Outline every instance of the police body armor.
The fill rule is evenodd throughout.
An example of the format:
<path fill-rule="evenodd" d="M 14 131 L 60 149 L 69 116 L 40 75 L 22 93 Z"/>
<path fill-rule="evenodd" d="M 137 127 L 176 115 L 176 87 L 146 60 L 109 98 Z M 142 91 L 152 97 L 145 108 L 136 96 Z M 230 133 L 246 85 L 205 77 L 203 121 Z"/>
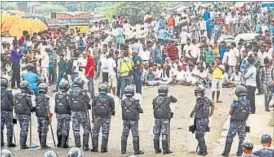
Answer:
<path fill-rule="evenodd" d="M 31 109 L 28 104 L 27 97 L 28 97 L 30 96 L 25 93 L 19 93 L 15 95 L 15 103 L 16 103 L 15 107 L 15 111 L 16 115 L 31 115 Z"/>
<path fill-rule="evenodd" d="M 132 98 L 127 98 L 123 100 L 122 103 L 122 119 L 125 120 L 130 120 L 135 121 L 139 120 L 139 112 L 136 107 L 136 100 Z"/>
<path fill-rule="evenodd" d="M 12 104 L 12 100 L 9 99 L 8 95 L 10 91 L 6 91 L 6 89 L 4 92 L 4 89 L 1 93 L 1 111 L 5 111 L 12 112 L 13 110 Z"/>
<path fill-rule="evenodd" d="M 198 118 L 208 118 L 209 116 L 209 111 L 210 111 L 209 109 L 210 105 L 209 107 L 209 102 L 208 98 L 204 97 L 199 97 L 201 98 L 197 98 L 196 103 L 199 104 L 199 107 L 194 110 L 196 110 L 195 113 L 195 117 Z"/>
<path fill-rule="evenodd" d="M 246 101 L 234 101 L 234 103 L 238 103 L 239 106 L 236 108 L 231 116 L 231 120 L 240 121 L 246 121 L 249 116 L 250 110 L 249 103 Z"/>
<path fill-rule="evenodd" d="M 98 96 L 96 100 L 95 99 L 96 103 L 93 110 L 94 110 L 94 114 L 96 117 L 107 118 L 109 117 L 111 113 L 110 112 L 111 108 L 110 107 L 109 100 L 108 96 Z"/>
<path fill-rule="evenodd" d="M 83 90 L 79 88 L 77 88 L 73 89 L 70 93 L 71 99 L 72 101 L 71 106 L 71 110 L 75 112 L 84 111 L 88 110 L 87 109 L 86 103 L 84 99 L 84 92 Z"/>
<path fill-rule="evenodd" d="M 37 103 L 36 110 L 36 116 L 39 117 L 48 117 L 48 112 L 47 107 L 49 104 L 49 98 L 47 97 L 45 96 L 47 95 L 41 94 L 37 96 L 36 99 L 36 105 Z"/>
<path fill-rule="evenodd" d="M 71 112 L 69 104 L 67 100 L 69 99 L 69 97 L 67 93 L 63 92 L 58 92 L 55 97 L 55 113 L 60 114 L 71 114 Z"/>
<path fill-rule="evenodd" d="M 154 117 L 156 119 L 170 119 L 171 117 L 171 116 L 170 103 L 169 99 L 166 98 L 168 97 L 163 96 L 159 96 L 157 97 L 156 97 L 153 103 Z"/>

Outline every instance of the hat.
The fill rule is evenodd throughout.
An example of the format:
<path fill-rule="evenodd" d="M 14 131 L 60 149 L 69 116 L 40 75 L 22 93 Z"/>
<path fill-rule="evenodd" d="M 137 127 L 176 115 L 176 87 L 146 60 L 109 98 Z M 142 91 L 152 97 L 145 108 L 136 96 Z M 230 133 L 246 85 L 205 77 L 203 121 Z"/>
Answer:
<path fill-rule="evenodd" d="M 247 140 L 243 142 L 241 146 L 249 149 L 253 149 L 253 143 L 250 141 Z"/>
<path fill-rule="evenodd" d="M 272 140 L 271 136 L 267 134 L 263 134 L 265 135 L 262 135 L 261 139 L 261 143 L 263 143 L 268 142 Z"/>

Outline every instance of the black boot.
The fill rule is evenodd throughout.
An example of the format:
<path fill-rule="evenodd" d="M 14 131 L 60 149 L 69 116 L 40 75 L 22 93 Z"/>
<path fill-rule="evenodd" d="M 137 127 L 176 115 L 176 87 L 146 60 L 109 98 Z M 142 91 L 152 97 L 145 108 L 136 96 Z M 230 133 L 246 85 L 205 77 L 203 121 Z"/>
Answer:
<path fill-rule="evenodd" d="M 162 152 L 159 146 L 159 139 L 155 139 L 155 137 L 153 141 L 154 141 L 154 145 L 155 153 L 157 154 Z"/>
<path fill-rule="evenodd" d="M 98 152 L 98 137 L 93 137 L 92 140 L 92 144 L 93 148 L 90 150 L 93 152 Z"/>
<path fill-rule="evenodd" d="M 103 136 L 102 140 L 101 149 L 101 153 L 105 153 L 108 152 L 107 145 L 108 147 L 108 138 L 104 138 Z"/>
<path fill-rule="evenodd" d="M 12 142 L 13 140 L 13 134 L 11 134 L 8 138 L 7 136 L 8 140 L 8 144 L 7 147 L 16 147 L 16 145 Z"/>
<path fill-rule="evenodd" d="M 243 150 L 242 145 L 243 141 L 239 141 L 238 150 L 236 154 L 238 156 L 242 156 L 243 152 Z"/>
<path fill-rule="evenodd" d="M 52 148 L 50 147 L 46 144 L 47 139 L 47 135 L 41 135 L 41 149 L 48 149 Z"/>
<path fill-rule="evenodd" d="M 83 150 L 85 151 L 89 151 L 89 133 L 88 135 L 84 135 L 83 138 Z"/>
<path fill-rule="evenodd" d="M 170 154 L 173 152 L 169 150 L 169 148 L 168 141 L 166 140 L 162 140 L 162 142 L 163 154 Z"/>
<path fill-rule="evenodd" d="M 133 137 L 133 143 L 134 155 L 140 155 L 145 153 L 142 151 L 140 151 L 139 146 L 139 137 Z"/>
<path fill-rule="evenodd" d="M 62 138 L 61 143 L 61 147 L 64 148 L 69 148 L 68 141 L 68 139 L 69 141 L 68 136 L 63 135 Z"/>
<path fill-rule="evenodd" d="M 220 155 L 227 157 L 228 157 L 230 152 L 232 143 L 230 143 L 226 142 L 225 149 L 223 153 Z"/>
<path fill-rule="evenodd" d="M 2 130 L 1 132 L 1 147 L 5 146 L 4 145 L 3 132 Z"/>
<path fill-rule="evenodd" d="M 206 146 L 204 138 L 202 138 L 204 137 L 200 138 L 198 142 L 199 150 L 198 155 L 205 156 L 208 154 L 207 151 L 207 146 Z"/>
<path fill-rule="evenodd" d="M 81 148 L 81 142 L 80 135 L 75 135 L 74 133 L 75 143 L 75 147 Z"/>
<path fill-rule="evenodd" d="M 127 137 L 122 136 L 121 139 L 121 154 L 125 154 L 126 153 L 127 143 Z"/>
<path fill-rule="evenodd" d="M 27 140 L 27 136 L 20 136 L 20 149 L 29 149 L 29 148 L 26 144 Z"/>
<path fill-rule="evenodd" d="M 58 130 L 57 133 L 57 138 L 58 142 L 57 143 L 57 147 L 61 147 L 62 143 L 61 145 L 62 141 L 62 135 Z"/>

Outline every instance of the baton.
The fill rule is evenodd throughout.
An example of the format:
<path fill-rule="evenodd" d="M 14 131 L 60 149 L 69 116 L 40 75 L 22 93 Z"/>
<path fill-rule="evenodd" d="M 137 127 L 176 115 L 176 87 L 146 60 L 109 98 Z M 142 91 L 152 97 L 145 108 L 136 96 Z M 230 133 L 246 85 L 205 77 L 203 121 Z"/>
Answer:
<path fill-rule="evenodd" d="M 199 143 L 198 143 L 196 148 L 196 152 L 198 152 L 198 147 L 199 149 L 198 145 L 199 147 Z"/>
<path fill-rule="evenodd" d="M 89 125 L 90 125 L 89 132 L 90 130 L 91 140 L 92 142 L 92 136 L 91 125 L 90 121 L 89 110 L 86 111 L 86 112 Z"/>
<path fill-rule="evenodd" d="M 49 123 L 52 135 L 54 145 L 56 148 L 56 145 L 53 131 L 51 123 L 50 124 Z"/>
<path fill-rule="evenodd" d="M 31 148 L 32 140 L 32 115 L 31 117 L 32 112 L 30 115 L 30 142 L 29 140 L 30 144 L 30 148 Z"/>

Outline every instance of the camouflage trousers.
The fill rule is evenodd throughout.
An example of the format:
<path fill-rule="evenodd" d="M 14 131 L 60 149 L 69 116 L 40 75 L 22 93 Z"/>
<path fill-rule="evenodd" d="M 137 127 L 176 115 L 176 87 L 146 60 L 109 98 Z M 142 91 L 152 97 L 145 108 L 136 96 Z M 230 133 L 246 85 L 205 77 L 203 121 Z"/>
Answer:
<path fill-rule="evenodd" d="M 201 119 L 196 119 L 196 127 L 195 138 L 197 139 L 199 148 L 200 148 L 200 151 L 203 152 L 207 150 L 207 148 L 204 137 L 209 123 L 209 119 L 207 118 L 199 118 Z"/>
<path fill-rule="evenodd" d="M 13 112 L 5 111 L 1 111 L 1 134 L 4 130 L 5 125 L 6 126 L 7 132 L 7 137 L 9 137 L 13 135 Z"/>
<path fill-rule="evenodd" d="M 69 131 L 70 129 L 71 115 L 67 114 L 56 114 L 57 124 L 57 135 L 60 136 L 68 136 Z"/>
<path fill-rule="evenodd" d="M 49 124 L 48 118 L 44 117 L 37 117 L 38 131 L 38 133 L 42 136 L 46 136 L 49 130 L 48 126 Z"/>
<path fill-rule="evenodd" d="M 84 136 L 88 136 L 91 129 L 90 126 L 87 115 L 85 111 L 82 111 L 78 112 L 72 112 L 72 125 L 73 131 L 75 136 L 80 136 L 80 127 L 82 124 L 82 126 L 84 130 Z"/>
<path fill-rule="evenodd" d="M 93 133 L 93 137 L 95 138 L 99 137 L 100 129 L 102 126 L 102 137 L 107 138 L 108 138 L 109 134 L 110 127 L 111 121 L 111 120 L 112 119 L 108 118 L 95 117 L 94 120 Z"/>
<path fill-rule="evenodd" d="M 246 134 L 245 129 L 246 125 L 246 121 L 230 121 L 230 125 L 226 140 L 227 143 L 232 143 L 233 141 L 233 139 L 238 132 L 239 141 L 243 141 L 242 142 L 245 140 Z"/>
<path fill-rule="evenodd" d="M 19 122 L 20 128 L 21 129 L 20 132 L 20 137 L 27 137 L 28 133 L 29 126 L 30 122 L 31 115 L 17 115 L 17 118 Z"/>
<path fill-rule="evenodd" d="M 169 119 L 155 119 L 155 122 L 153 130 L 154 138 L 155 139 L 160 139 L 160 135 L 162 134 L 162 140 L 166 140 L 166 141 L 168 140 L 168 136 L 170 129 L 170 123 Z"/>
<path fill-rule="evenodd" d="M 129 134 L 130 129 L 131 130 L 133 138 L 134 137 L 139 137 L 138 125 L 138 121 L 123 120 L 123 129 L 122 136 L 126 138 L 128 138 Z"/>

